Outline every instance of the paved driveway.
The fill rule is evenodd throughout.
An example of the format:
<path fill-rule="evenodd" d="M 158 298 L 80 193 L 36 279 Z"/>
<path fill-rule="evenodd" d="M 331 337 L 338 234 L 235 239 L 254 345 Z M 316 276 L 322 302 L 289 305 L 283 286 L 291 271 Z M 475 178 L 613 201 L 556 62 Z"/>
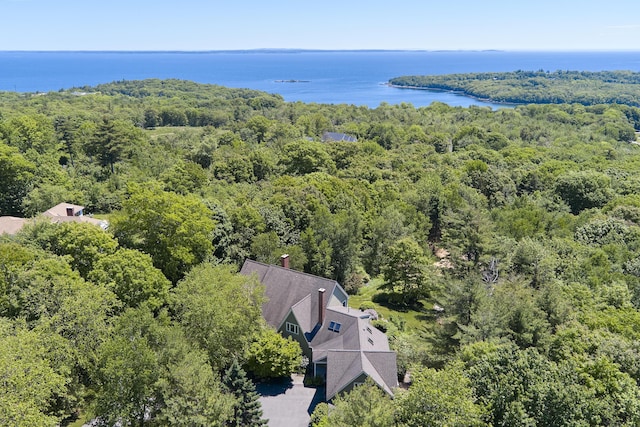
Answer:
<path fill-rule="evenodd" d="M 257 385 L 257 391 L 260 395 L 260 401 L 262 405 L 263 414 L 263 418 L 268 419 L 270 427 L 307 427 L 310 420 L 310 415 L 317 404 L 323 401 L 324 395 L 324 387 L 313 388 L 303 386 L 303 375 L 293 375 L 291 380 L 278 383 L 262 383 Z"/>

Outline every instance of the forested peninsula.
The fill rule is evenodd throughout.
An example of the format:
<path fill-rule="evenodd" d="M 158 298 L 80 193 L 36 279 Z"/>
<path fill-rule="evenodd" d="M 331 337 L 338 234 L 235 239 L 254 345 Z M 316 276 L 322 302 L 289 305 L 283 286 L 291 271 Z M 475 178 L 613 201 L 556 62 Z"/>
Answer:
<path fill-rule="evenodd" d="M 295 342 L 281 337 L 261 319 L 264 289 L 256 277 L 237 274 L 246 258 L 274 265 L 285 252 L 293 269 L 336 280 L 350 293 L 350 307 L 375 310 L 379 318 L 372 325 L 385 332 L 397 356 L 398 378 L 411 380 L 391 398 L 369 381 L 317 408 L 312 417 L 313 426 L 511 426 L 640 425 L 640 183 L 639 108 L 614 102 L 587 106 L 576 103 L 519 105 L 511 108 L 387 105 L 372 109 L 358 106 L 287 103 L 278 95 L 175 80 L 126 81 L 47 93 L 0 93 L 0 225 L 20 223 L 0 237 L 0 425 L 25 426 L 136 425 L 235 426 L 264 424 L 254 384 L 306 371 L 309 384 L 318 384 Z M 84 210 L 84 216 L 109 227 L 43 215 L 62 202 L 69 204 L 66 216 Z M 635 74 L 614 73 L 600 85 L 621 85 L 619 96 L 635 89 Z M 585 87 L 599 80 L 574 80 Z"/>
<path fill-rule="evenodd" d="M 609 104 L 614 103 L 640 107 L 640 73 L 629 71 L 606 71 L 598 72 L 576 71 L 519 71 L 510 72 L 475 73 L 397 77 L 389 80 L 389 84 L 394 87 L 433 90 L 441 90 L 459 92 L 465 95 L 498 103 L 526 104 L 531 103 L 543 104 L 578 103 L 584 105 Z"/>

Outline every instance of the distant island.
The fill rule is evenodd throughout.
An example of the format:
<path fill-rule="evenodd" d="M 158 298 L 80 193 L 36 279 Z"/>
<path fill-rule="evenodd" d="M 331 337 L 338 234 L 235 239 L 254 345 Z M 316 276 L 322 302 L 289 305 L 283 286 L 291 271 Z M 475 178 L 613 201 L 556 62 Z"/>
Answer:
<path fill-rule="evenodd" d="M 275 80 L 276 83 L 308 83 L 311 81 L 307 80 L 303 80 L 289 79 L 287 80 Z"/>
<path fill-rule="evenodd" d="M 577 103 L 585 105 L 608 104 L 623 104 L 640 107 L 640 73 L 629 71 L 606 71 L 598 72 L 576 71 L 525 71 L 519 70 L 512 72 L 477 73 L 413 76 L 403 76 L 390 79 L 388 84 L 393 87 L 402 88 L 451 91 L 491 102 L 520 104 L 535 103 L 546 104 Z"/>

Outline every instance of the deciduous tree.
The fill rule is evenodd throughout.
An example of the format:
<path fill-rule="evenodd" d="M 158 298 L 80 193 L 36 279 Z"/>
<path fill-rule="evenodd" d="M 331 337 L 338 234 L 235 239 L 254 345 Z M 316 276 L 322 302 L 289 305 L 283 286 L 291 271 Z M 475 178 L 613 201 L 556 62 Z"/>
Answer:
<path fill-rule="evenodd" d="M 0 318 L 0 376 L 1 380 L 0 395 L 0 424 L 6 426 L 14 426 L 35 427 L 48 426 L 53 427 L 59 425 L 60 418 L 51 412 L 51 405 L 57 395 L 61 395 L 65 388 L 65 378 L 54 371 L 43 346 L 39 342 L 36 332 L 13 326 L 7 319 Z"/>
<path fill-rule="evenodd" d="M 427 296 L 434 289 L 433 280 L 429 273 L 429 262 L 422 249 L 411 237 L 406 237 L 396 242 L 389 248 L 388 255 L 388 261 L 383 267 L 383 272 L 385 281 L 383 287 L 393 292 L 398 292 L 401 296 L 404 304 L 414 304 L 420 299 Z"/>
<path fill-rule="evenodd" d="M 302 361 L 302 356 L 299 344 L 290 337 L 284 338 L 276 331 L 270 328 L 264 328 L 260 335 L 250 346 L 248 350 L 246 366 L 248 370 L 259 378 L 275 378 L 286 377 L 290 375 L 299 367 Z"/>
<path fill-rule="evenodd" d="M 151 255 L 155 266 L 161 270 L 169 280 L 175 283 L 193 266 L 212 256 L 213 250 L 212 241 L 215 224 L 212 218 L 212 212 L 198 199 L 192 195 L 184 196 L 159 190 L 138 188 L 134 190 L 129 199 L 124 202 L 122 212 L 113 222 L 112 226 L 115 234 L 123 245 L 131 248 L 138 249 Z"/>
<path fill-rule="evenodd" d="M 58 225 L 52 225 L 48 230 L 48 235 L 39 237 L 44 239 L 42 243 L 45 248 L 58 255 L 69 255 L 73 261 L 69 264 L 80 273 L 82 277 L 86 278 L 93 269 L 96 263 L 103 257 L 114 253 L 119 244 L 110 233 L 93 224 L 72 222 L 66 222 Z"/>
<path fill-rule="evenodd" d="M 482 421 L 483 407 L 477 404 L 469 379 L 464 376 L 460 365 L 451 365 L 442 370 L 438 370 L 427 368 L 418 368 L 411 371 L 412 384 L 408 391 L 399 393 L 397 400 L 398 418 L 402 425 L 419 427 L 426 426 L 482 426 L 486 424 Z"/>
<path fill-rule="evenodd" d="M 218 368 L 223 368 L 231 359 L 242 357 L 249 346 L 252 338 L 260 332 L 261 306 L 263 299 L 263 288 L 255 277 L 248 277 L 234 273 L 232 266 L 203 264 L 194 268 L 174 289 L 171 299 L 171 306 L 179 323 L 183 326 L 187 337 L 207 351 L 211 364 Z"/>
<path fill-rule="evenodd" d="M 22 212 L 22 201 L 31 188 L 31 184 L 34 176 L 35 169 L 35 165 L 23 157 L 19 152 L 17 148 L 12 147 L 0 142 L 0 216 L 11 215 L 16 216 L 20 216 Z"/>
<path fill-rule="evenodd" d="M 396 425 L 394 410 L 394 402 L 368 377 L 364 384 L 354 388 L 350 392 L 337 396 L 333 401 L 333 406 L 328 408 L 319 405 L 312 415 L 313 427 L 339 427 L 343 426 L 364 427 L 384 427 Z"/>
<path fill-rule="evenodd" d="M 157 310 L 166 303 L 170 283 L 159 269 L 154 267 L 153 262 L 150 256 L 136 250 L 122 248 L 112 254 L 105 256 L 98 261 L 89 275 L 89 280 L 97 284 L 104 286 L 114 292 L 120 301 L 129 307 L 137 307 L 145 303 L 151 310 Z"/>

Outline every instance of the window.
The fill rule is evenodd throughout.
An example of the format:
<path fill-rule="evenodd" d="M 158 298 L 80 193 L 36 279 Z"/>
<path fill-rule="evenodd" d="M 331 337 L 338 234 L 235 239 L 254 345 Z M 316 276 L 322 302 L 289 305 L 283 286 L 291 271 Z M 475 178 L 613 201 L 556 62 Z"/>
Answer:
<path fill-rule="evenodd" d="M 370 327 L 368 326 L 367 325 L 366 329 L 371 335 L 372 333 L 372 331 Z"/>
<path fill-rule="evenodd" d="M 368 342 L 372 345 L 374 344 L 373 340 L 371 338 L 367 338 Z"/>
<path fill-rule="evenodd" d="M 341 324 L 337 322 L 331 321 L 328 328 L 330 331 L 339 332 L 341 327 Z"/>
<path fill-rule="evenodd" d="M 286 323 L 286 331 L 289 333 L 297 335 L 299 334 L 299 325 L 287 322 Z"/>

